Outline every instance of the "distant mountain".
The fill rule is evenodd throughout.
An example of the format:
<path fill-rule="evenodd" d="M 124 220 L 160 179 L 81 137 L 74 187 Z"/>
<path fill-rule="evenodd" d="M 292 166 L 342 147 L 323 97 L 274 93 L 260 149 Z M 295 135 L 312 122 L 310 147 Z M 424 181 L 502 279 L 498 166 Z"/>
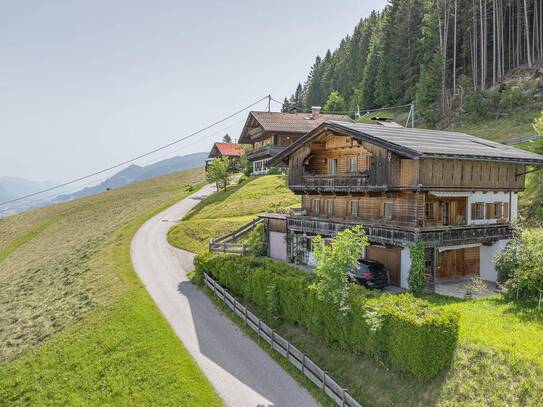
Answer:
<path fill-rule="evenodd" d="M 131 165 L 115 174 L 99 184 L 91 187 L 87 187 L 79 191 L 73 193 L 60 195 L 53 199 L 54 202 L 60 202 L 80 198 L 127 185 L 131 183 L 141 181 L 174 172 L 189 169 L 201 167 L 205 165 L 205 161 L 208 157 L 208 153 L 196 153 L 183 156 L 178 156 L 167 159 L 145 166 Z"/>
<path fill-rule="evenodd" d="M 49 188 L 55 186 L 54 182 L 47 181 L 43 182 L 37 181 L 33 181 L 17 177 L 0 177 L 0 202 L 8 200 L 36 192 L 40 190 Z"/>

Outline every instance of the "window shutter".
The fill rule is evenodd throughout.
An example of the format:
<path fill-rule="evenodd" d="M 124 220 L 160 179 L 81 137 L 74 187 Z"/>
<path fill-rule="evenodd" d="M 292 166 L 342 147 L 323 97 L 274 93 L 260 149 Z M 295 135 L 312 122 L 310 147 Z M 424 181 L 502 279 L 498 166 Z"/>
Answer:
<path fill-rule="evenodd" d="M 503 205 L 503 218 L 508 219 L 509 219 L 509 204 L 508 202 L 504 202 Z"/>
<path fill-rule="evenodd" d="M 384 217 L 384 202 L 381 202 L 379 208 L 379 217 Z"/>
<path fill-rule="evenodd" d="M 477 204 L 473 203 L 471 205 L 471 218 L 472 220 L 476 219 L 476 205 Z"/>
<path fill-rule="evenodd" d="M 485 211 L 485 219 L 491 219 L 492 217 L 492 207 L 493 205 L 489 203 L 486 203 L 485 206 L 486 206 Z"/>

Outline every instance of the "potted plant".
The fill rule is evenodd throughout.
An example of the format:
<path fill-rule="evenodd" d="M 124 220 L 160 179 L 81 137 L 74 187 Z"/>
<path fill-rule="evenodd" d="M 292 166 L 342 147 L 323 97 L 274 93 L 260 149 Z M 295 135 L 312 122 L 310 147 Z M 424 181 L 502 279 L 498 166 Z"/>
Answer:
<path fill-rule="evenodd" d="M 466 299 L 470 299 L 475 295 L 481 293 L 483 290 L 487 288 L 487 286 L 485 282 L 479 277 L 481 276 L 475 276 L 470 279 L 470 280 L 466 285 L 466 291 L 464 297 Z"/>

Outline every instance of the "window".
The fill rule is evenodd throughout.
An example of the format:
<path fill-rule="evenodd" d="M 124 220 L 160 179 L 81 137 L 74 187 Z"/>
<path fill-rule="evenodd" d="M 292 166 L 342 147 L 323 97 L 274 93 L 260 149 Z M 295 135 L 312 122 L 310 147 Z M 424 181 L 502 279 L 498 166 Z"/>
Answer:
<path fill-rule="evenodd" d="M 504 217 L 504 212 L 503 207 L 504 207 L 503 203 L 499 202 L 497 203 L 495 203 L 495 217 L 498 219 L 500 219 Z"/>
<path fill-rule="evenodd" d="M 479 220 L 480 219 L 484 219 L 485 213 L 485 206 L 483 202 L 479 202 L 472 204 L 472 215 L 473 219 Z"/>
<path fill-rule="evenodd" d="M 390 219 L 392 218 L 392 203 L 388 202 L 387 202 L 385 203 L 384 204 L 383 210 L 384 216 L 385 218 Z"/>
<path fill-rule="evenodd" d="M 328 216 L 332 216 L 334 212 L 334 200 L 332 199 L 327 199 L 326 208 L 326 213 Z"/>
<path fill-rule="evenodd" d="M 331 175 L 333 175 L 337 174 L 338 166 L 338 159 L 330 159 L 329 162 L 329 171 Z"/>
<path fill-rule="evenodd" d="M 434 204 L 432 203 L 426 203 L 425 206 L 425 217 L 428 219 L 433 219 L 434 217 Z"/>
<path fill-rule="evenodd" d="M 358 216 L 358 201 L 350 201 L 350 212 L 351 216 Z"/>
<path fill-rule="evenodd" d="M 321 207 L 320 203 L 321 203 L 320 199 L 314 199 L 313 202 L 313 212 L 316 214 L 320 214 L 320 207 Z"/>
<path fill-rule="evenodd" d="M 357 172 L 358 170 L 358 158 L 356 157 L 349 157 L 348 160 L 348 172 Z"/>

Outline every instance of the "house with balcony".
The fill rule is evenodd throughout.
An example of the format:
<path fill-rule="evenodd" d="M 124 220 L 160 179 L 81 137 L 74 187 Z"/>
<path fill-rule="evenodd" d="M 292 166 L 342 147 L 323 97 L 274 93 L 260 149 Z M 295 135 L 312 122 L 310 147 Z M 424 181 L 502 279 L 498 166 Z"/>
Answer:
<path fill-rule="evenodd" d="M 321 114 L 320 107 L 313 107 L 311 113 L 299 113 L 265 112 L 256 111 L 250 112 L 246 121 L 239 139 L 239 143 L 249 144 L 253 147 L 247 153 L 247 159 L 253 164 L 253 174 L 258 175 L 266 174 L 268 170 L 267 162 L 277 154 L 293 143 L 305 134 L 313 130 L 325 121 L 330 120 L 352 122 L 352 120 L 348 115 L 326 114 Z"/>
<path fill-rule="evenodd" d="M 496 254 L 503 249 L 511 236 L 510 222 L 517 217 L 517 195 L 523 189 L 527 166 L 543 166 L 543 156 L 465 134 L 452 132 L 332 121 L 326 121 L 273 157 L 270 165 L 289 164 L 288 184 L 290 189 L 301 197 L 301 210 L 285 218 L 286 225 L 287 259 L 311 265 L 314 261 L 311 245 L 312 238 L 318 234 L 331 239 L 337 232 L 355 225 L 363 225 L 370 242 L 362 256 L 383 263 L 389 272 L 390 284 L 406 288 L 410 265 L 409 246 L 422 240 L 426 248 L 426 268 L 431 286 L 441 281 L 460 279 L 475 275 L 492 282 L 498 278 L 493 260 Z"/>
<path fill-rule="evenodd" d="M 214 158 L 228 158 L 230 161 L 230 170 L 234 172 L 239 170 L 240 165 L 240 161 L 245 152 L 244 146 L 242 144 L 234 143 L 221 142 L 217 142 L 213 144 L 205 164 L 205 168 L 206 172 L 208 167 L 211 163 Z"/>

